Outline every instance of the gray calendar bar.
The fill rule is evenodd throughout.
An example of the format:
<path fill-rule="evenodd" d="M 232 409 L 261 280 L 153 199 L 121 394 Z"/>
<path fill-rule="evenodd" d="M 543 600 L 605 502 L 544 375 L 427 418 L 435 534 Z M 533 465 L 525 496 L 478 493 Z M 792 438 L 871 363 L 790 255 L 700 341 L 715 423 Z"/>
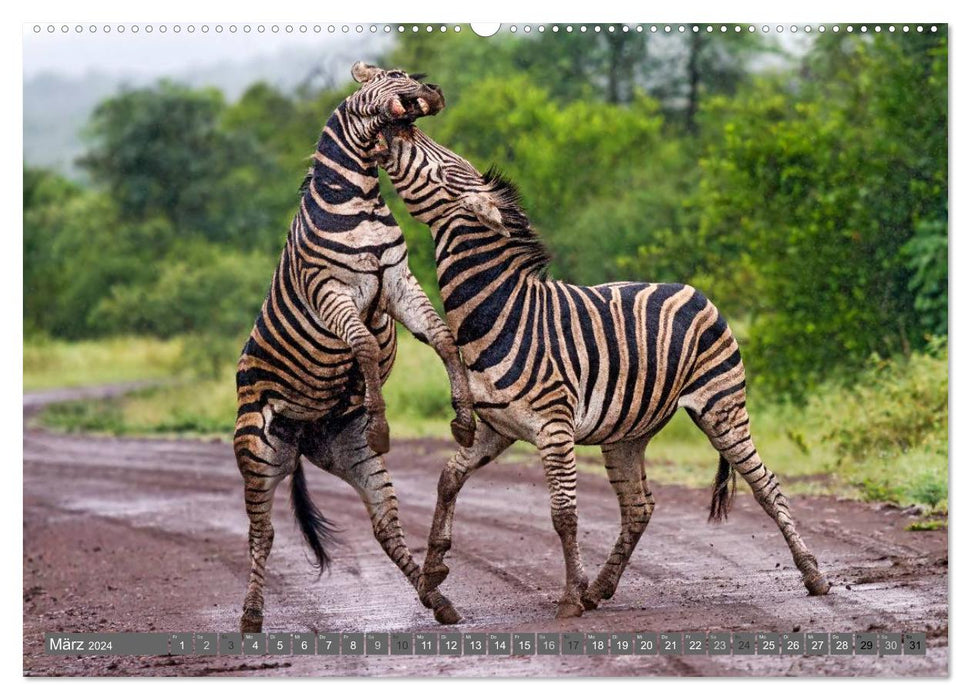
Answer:
<path fill-rule="evenodd" d="M 538 633 L 537 640 L 538 651 L 540 655 L 560 655 L 561 643 L 560 635 L 556 633 Z"/>
<path fill-rule="evenodd" d="M 189 655 L 193 654 L 193 635 L 190 633 L 176 633 L 169 635 L 169 652 L 173 655 Z"/>
<path fill-rule="evenodd" d="M 295 655 L 313 655 L 316 650 L 315 636 L 311 633 L 306 632 L 302 633 L 292 633 L 292 653 Z"/>
<path fill-rule="evenodd" d="M 650 632 L 596 633 L 422 632 L 288 633 L 284 632 L 250 633 L 45 633 L 45 651 L 52 655 L 190 655 L 261 656 L 265 655 L 410 656 L 449 655 L 453 656 L 624 655 L 824 656 L 829 655 L 880 657 L 922 655 L 927 653 L 926 633 L 858 632 L 786 632 Z"/>

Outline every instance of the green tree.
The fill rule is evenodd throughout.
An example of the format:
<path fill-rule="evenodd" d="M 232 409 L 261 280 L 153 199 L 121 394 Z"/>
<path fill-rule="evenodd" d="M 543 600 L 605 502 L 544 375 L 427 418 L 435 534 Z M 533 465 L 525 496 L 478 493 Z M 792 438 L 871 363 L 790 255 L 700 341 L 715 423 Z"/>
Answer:
<path fill-rule="evenodd" d="M 164 81 L 152 88 L 125 90 L 96 107 L 87 132 L 93 146 L 78 162 L 91 174 L 93 182 L 109 191 L 123 219 L 138 221 L 160 216 L 172 222 L 178 229 L 191 230 L 220 239 L 220 222 L 209 215 L 213 194 L 240 150 L 219 130 L 219 118 L 225 107 L 220 93 L 215 90 L 195 90 Z"/>
<path fill-rule="evenodd" d="M 57 337 L 78 338 L 91 336 L 90 314 L 104 294 L 115 284 L 131 281 L 143 272 L 144 259 L 137 245 L 139 239 L 152 239 L 154 235 L 144 230 L 122 229 L 114 203 L 105 194 L 88 191 L 40 202 L 36 201 L 24 213 L 24 319 L 27 332 L 43 332 Z M 53 175 L 42 187 L 55 186 L 60 179 Z"/>
<path fill-rule="evenodd" d="M 946 121 L 946 39 L 939 37 L 918 51 L 907 37 L 882 36 L 821 44 L 808 61 L 807 80 L 793 92 L 782 81 L 764 82 L 734 98 L 717 98 L 706 103 L 707 121 L 719 125 L 720 138 L 711 138 L 699 191 L 704 207 L 699 232 L 700 244 L 732 238 L 755 276 L 748 288 L 733 291 L 737 297 L 748 296 L 753 317 L 748 363 L 759 380 L 777 390 L 799 396 L 833 371 L 859 369 L 871 354 L 889 355 L 924 346 L 927 327 L 918 310 L 917 289 L 940 310 L 941 262 L 906 265 L 940 249 L 941 223 L 946 219 Z M 930 248 L 913 243 L 923 222 L 930 222 L 924 237 L 936 238 Z M 924 274 L 924 281 L 913 283 L 914 274 Z"/>
<path fill-rule="evenodd" d="M 101 300 L 94 312 L 106 329 L 118 332 L 132 332 L 164 338 L 186 336 L 186 360 L 205 374 L 217 374 L 227 358 L 236 355 L 260 308 L 276 264 L 276 258 L 262 253 L 245 253 L 206 242 L 178 246 L 177 252 L 159 265 L 157 278 L 149 283 L 139 281 L 126 285 L 116 285 L 108 296 Z"/>

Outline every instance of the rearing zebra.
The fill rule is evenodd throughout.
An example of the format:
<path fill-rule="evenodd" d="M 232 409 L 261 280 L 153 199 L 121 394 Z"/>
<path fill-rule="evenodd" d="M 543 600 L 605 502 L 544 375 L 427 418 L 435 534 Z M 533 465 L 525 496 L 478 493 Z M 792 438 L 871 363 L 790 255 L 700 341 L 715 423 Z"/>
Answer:
<path fill-rule="evenodd" d="M 449 574 L 443 558 L 451 545 L 451 529 L 457 493 L 469 477 L 519 438 L 539 446 L 550 494 L 553 525 L 561 540 L 566 564 L 566 585 L 556 617 L 573 617 L 611 597 L 655 506 L 646 478 L 643 454 L 649 441 L 683 406 L 720 454 L 709 519 L 722 519 L 730 509 L 736 471 L 750 484 L 756 498 L 782 531 L 810 594 L 823 595 L 830 588 L 815 559 L 798 534 L 776 477 L 763 463 L 753 443 L 745 403 L 745 377 L 737 341 L 714 305 L 695 289 L 687 285 L 623 282 L 587 287 L 546 279 L 547 253 L 520 206 L 516 188 L 492 170 L 483 176 L 466 160 L 437 144 L 415 127 L 405 124 L 395 127 L 390 141 L 376 156 L 414 217 L 430 226 L 435 246 L 438 279 L 449 325 L 461 349 L 481 422 L 473 445 L 454 456 L 443 471 L 419 592 L 434 590 Z M 601 445 L 608 477 L 620 504 L 621 530 L 610 556 L 592 584 L 588 585 L 577 544 L 575 443 Z"/>
<path fill-rule="evenodd" d="M 381 388 L 390 371 L 396 352 L 395 319 L 435 349 L 446 365 L 457 415 L 451 426 L 458 443 L 470 446 L 476 429 L 467 377 L 452 336 L 409 270 L 404 238 L 379 192 L 377 166 L 367 157 L 381 131 L 395 120 L 438 112 L 445 104 L 438 86 L 422 84 L 401 71 L 386 71 L 357 62 L 351 75 L 364 85 L 339 105 L 323 129 L 302 199 L 268 293 L 240 359 L 237 372 L 238 408 L 234 447 L 244 486 L 249 528 L 250 575 L 240 625 L 242 632 L 261 630 L 263 618 L 263 589 L 266 561 L 273 542 L 271 511 L 275 487 L 290 474 L 294 514 L 321 570 L 330 562 L 325 547 L 333 530 L 309 498 L 300 456 L 344 480 L 358 492 L 369 512 L 376 539 L 416 588 L 419 571 L 404 540 L 393 485 L 380 455 L 388 451 L 388 431 Z M 420 597 L 442 617 L 456 617 L 448 601 L 435 592 Z"/>

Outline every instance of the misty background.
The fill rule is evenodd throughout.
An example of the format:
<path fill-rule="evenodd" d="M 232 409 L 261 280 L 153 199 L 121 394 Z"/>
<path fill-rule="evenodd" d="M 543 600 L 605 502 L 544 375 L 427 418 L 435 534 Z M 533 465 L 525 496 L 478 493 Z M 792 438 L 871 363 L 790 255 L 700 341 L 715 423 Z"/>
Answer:
<path fill-rule="evenodd" d="M 251 84 L 262 81 L 282 91 L 329 89 L 345 83 L 354 60 L 375 60 L 394 40 L 381 29 L 374 33 L 328 33 L 325 25 L 318 34 L 309 26 L 307 33 L 266 30 L 259 34 L 254 24 L 247 35 L 239 25 L 235 34 L 228 32 L 228 24 L 222 33 L 194 31 L 191 35 L 183 28 L 177 35 L 170 26 L 163 35 L 155 24 L 152 33 L 118 33 L 115 25 L 107 35 L 99 24 L 97 32 L 76 33 L 72 24 L 65 35 L 58 26 L 52 35 L 45 24 L 38 33 L 28 24 L 23 33 L 24 161 L 29 165 L 56 169 L 73 178 L 85 180 L 85 173 L 74 163 L 84 150 L 82 133 L 96 105 L 121 89 L 148 86 L 163 78 L 194 87 L 216 87 L 228 101 L 236 101 Z"/>

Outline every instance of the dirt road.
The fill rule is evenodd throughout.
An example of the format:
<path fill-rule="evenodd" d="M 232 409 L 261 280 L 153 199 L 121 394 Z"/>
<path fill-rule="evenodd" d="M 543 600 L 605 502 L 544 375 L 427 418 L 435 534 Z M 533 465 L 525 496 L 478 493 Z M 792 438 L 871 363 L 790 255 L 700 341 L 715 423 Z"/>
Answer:
<path fill-rule="evenodd" d="M 550 523 L 546 488 L 537 459 L 512 456 L 482 470 L 464 489 L 458 503 L 450 577 L 442 588 L 465 618 L 454 631 L 542 632 L 715 631 L 927 632 L 928 655 L 900 657 L 535 656 L 531 657 L 54 657 L 43 654 L 43 632 L 235 631 L 248 568 L 241 480 L 228 443 L 56 435 L 28 428 L 24 435 L 24 674 L 28 675 L 524 676 L 749 675 L 859 675 L 940 676 L 948 673 L 948 627 L 947 532 L 906 532 L 909 516 L 897 509 L 824 498 L 797 497 L 792 504 L 803 535 L 834 585 L 824 598 L 808 598 L 780 534 L 746 491 L 740 491 L 728 524 L 706 525 L 708 492 L 673 486 L 656 486 L 657 509 L 614 598 L 578 620 L 552 620 L 564 574 L 560 545 Z M 317 580 L 290 515 L 285 488 L 279 489 L 275 514 L 276 542 L 268 565 L 265 631 L 442 631 L 371 536 L 365 510 L 349 486 L 310 467 L 307 477 L 319 508 L 344 529 L 331 572 Z M 434 504 L 438 472 L 452 450 L 450 442 L 398 440 L 388 457 L 411 547 L 421 559 Z M 593 578 L 616 538 L 619 520 L 615 498 L 603 474 L 582 473 L 579 484 L 581 545 L 588 574 Z M 25 396 L 25 412 L 73 393 Z"/>

